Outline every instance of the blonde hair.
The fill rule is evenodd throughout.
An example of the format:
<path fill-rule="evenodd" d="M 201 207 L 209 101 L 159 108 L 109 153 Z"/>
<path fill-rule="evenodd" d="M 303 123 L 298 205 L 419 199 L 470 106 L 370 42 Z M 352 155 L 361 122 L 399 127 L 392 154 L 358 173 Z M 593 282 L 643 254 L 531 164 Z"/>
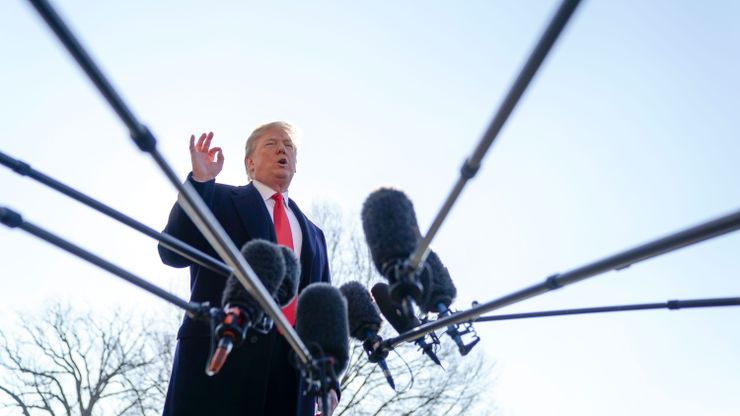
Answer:
<path fill-rule="evenodd" d="M 297 129 L 290 123 L 283 121 L 273 121 L 261 125 L 254 129 L 246 141 L 245 148 L 245 160 L 252 154 L 255 148 L 257 140 L 268 130 L 273 128 L 277 128 L 285 132 L 290 137 L 293 142 L 296 155 L 298 150 L 297 143 Z M 247 175 L 250 180 L 253 179 L 247 167 Z"/>
<path fill-rule="evenodd" d="M 261 136 L 268 130 L 274 128 L 279 128 L 291 137 L 295 144 L 297 132 L 295 127 L 290 123 L 283 121 L 275 121 L 263 124 L 254 129 L 246 141 L 245 148 L 245 156 L 249 157 L 254 150 L 257 139 Z"/>

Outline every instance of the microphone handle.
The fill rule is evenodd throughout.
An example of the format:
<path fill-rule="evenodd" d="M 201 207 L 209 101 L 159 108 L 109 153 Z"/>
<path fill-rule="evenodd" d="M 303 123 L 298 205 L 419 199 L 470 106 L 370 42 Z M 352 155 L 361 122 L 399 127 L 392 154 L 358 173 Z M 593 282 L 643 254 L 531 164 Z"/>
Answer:
<path fill-rule="evenodd" d="M 386 380 L 393 390 L 396 390 L 394 381 L 385 359 L 388 353 L 387 351 L 378 351 L 378 349 L 382 344 L 382 338 L 378 336 L 376 331 L 366 328 L 364 332 L 364 337 L 363 346 L 370 362 L 376 362 L 380 367 Z"/>
<path fill-rule="evenodd" d="M 233 340 L 230 336 L 219 339 L 219 344 L 212 357 L 206 370 L 206 374 L 209 376 L 212 376 L 218 373 L 223 366 L 229 354 L 233 348 Z"/>
<path fill-rule="evenodd" d="M 396 389 L 394 381 L 390 371 L 385 360 L 386 359 L 381 359 L 377 362 L 380 367 L 386 380 L 393 390 L 395 391 Z"/>
<path fill-rule="evenodd" d="M 442 366 L 441 362 L 434 352 L 432 346 L 426 343 L 423 338 L 418 338 L 415 342 L 422 350 L 424 354 L 426 354 L 436 365 Z"/>

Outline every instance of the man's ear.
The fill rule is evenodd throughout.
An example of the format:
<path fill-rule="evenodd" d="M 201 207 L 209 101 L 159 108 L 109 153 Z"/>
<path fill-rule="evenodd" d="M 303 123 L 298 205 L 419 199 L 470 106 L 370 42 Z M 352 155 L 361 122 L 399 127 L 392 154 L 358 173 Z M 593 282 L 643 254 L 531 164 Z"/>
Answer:
<path fill-rule="evenodd" d="M 250 157 L 246 156 L 245 157 L 244 161 L 248 176 L 254 166 L 254 162 L 253 161 Z"/>

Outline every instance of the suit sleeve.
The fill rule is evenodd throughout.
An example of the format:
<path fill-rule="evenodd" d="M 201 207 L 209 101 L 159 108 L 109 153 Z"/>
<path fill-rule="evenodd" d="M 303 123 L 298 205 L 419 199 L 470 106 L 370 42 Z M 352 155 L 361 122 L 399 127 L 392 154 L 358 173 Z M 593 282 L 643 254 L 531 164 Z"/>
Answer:
<path fill-rule="evenodd" d="M 170 212 L 167 224 L 163 232 L 172 236 L 206 253 L 211 252 L 210 246 L 205 238 L 188 216 L 178 202 L 175 202 Z M 189 182 L 204 201 L 209 208 L 213 210 L 213 201 L 215 190 L 215 179 L 204 183 L 193 181 L 191 172 L 185 182 Z M 179 268 L 186 267 L 193 265 L 192 261 L 166 248 L 160 243 L 158 246 L 159 255 L 163 263 L 170 266 Z"/>
<path fill-rule="evenodd" d="M 324 259 L 324 263 L 322 268 L 322 272 L 320 278 L 320 282 L 331 283 L 330 269 L 329 266 L 328 251 L 324 235 L 322 230 L 318 229 L 318 235 L 321 246 L 323 253 Z"/>

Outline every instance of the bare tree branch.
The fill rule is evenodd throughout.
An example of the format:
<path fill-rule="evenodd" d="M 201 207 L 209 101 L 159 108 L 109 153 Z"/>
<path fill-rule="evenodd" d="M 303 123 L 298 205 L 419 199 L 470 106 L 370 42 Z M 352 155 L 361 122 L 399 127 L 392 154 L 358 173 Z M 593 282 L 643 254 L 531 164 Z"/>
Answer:
<path fill-rule="evenodd" d="M 10 336 L 0 330 L 0 392 L 0 405 L 19 409 L 26 416 L 38 414 L 78 416 L 89 416 L 101 414 L 134 415 L 153 415 L 161 413 L 171 361 L 176 320 L 168 320 L 156 328 L 143 328 L 144 317 L 131 320 L 129 311 L 124 319 L 119 311 L 98 315 L 88 312 L 77 312 L 68 307 L 54 305 L 37 317 L 20 319 L 19 329 Z"/>

